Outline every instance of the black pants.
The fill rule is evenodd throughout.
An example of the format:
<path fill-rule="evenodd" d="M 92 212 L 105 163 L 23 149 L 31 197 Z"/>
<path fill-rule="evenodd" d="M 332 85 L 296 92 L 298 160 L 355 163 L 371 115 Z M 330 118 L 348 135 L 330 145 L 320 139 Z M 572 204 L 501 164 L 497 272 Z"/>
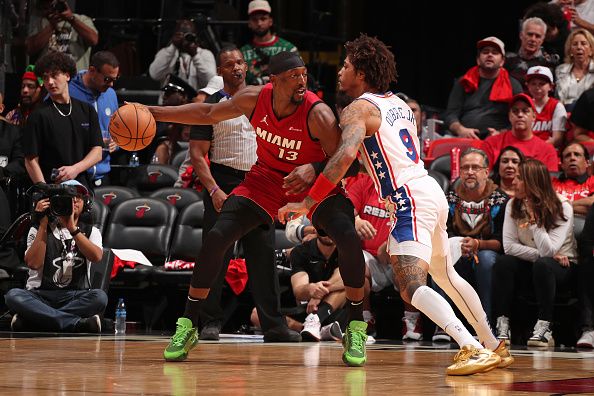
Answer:
<path fill-rule="evenodd" d="M 271 278 L 269 271 L 259 271 L 258 267 L 267 266 L 262 261 L 270 261 L 272 256 L 272 264 L 274 269 L 274 227 L 256 227 L 245 235 L 239 240 L 244 252 L 248 274 L 248 280 L 255 304 L 258 311 L 262 311 L 264 316 L 268 316 L 266 329 L 283 323 L 274 312 L 278 311 L 278 282 Z M 224 281 L 229 262 L 233 257 L 233 244 L 224 254 L 221 268 L 212 286 L 208 297 L 200 312 L 200 321 L 202 326 L 212 323 L 223 327 L 226 318 L 221 302 Z M 211 174 L 221 190 L 228 194 L 244 180 L 245 172 L 211 162 Z M 219 217 L 219 213 L 214 208 L 212 200 L 208 193 L 204 193 L 203 246 L 205 246 L 207 236 Z M 276 291 L 276 298 L 270 298 L 260 291 L 260 289 Z M 256 286 L 252 287 L 251 282 L 256 282 Z"/>
<path fill-rule="evenodd" d="M 554 304 L 557 291 L 566 289 L 570 287 L 574 265 L 572 264 L 568 267 L 564 267 L 551 257 L 540 258 L 533 263 L 508 255 L 502 255 L 497 258 L 493 271 L 493 303 L 494 317 L 505 316 L 510 317 L 514 296 L 520 294 L 531 294 L 532 290 L 538 304 L 538 319 L 552 322 L 553 316 Z"/>

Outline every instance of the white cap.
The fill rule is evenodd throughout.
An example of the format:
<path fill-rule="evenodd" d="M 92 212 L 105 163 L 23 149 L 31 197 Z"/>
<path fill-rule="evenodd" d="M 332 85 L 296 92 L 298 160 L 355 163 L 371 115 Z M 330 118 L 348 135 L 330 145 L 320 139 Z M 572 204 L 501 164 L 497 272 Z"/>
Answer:
<path fill-rule="evenodd" d="M 80 196 L 85 196 L 89 195 L 89 191 L 88 190 L 85 186 L 75 179 L 65 181 L 61 183 L 61 185 L 70 186 L 74 186 L 76 189 L 78 194 L 82 195 Z"/>
<path fill-rule="evenodd" d="M 494 36 L 489 36 L 477 42 L 477 49 L 481 49 L 487 46 L 494 46 L 498 48 L 502 54 L 503 55 L 505 56 L 505 47 L 503 42 L 498 38 Z"/>
<path fill-rule="evenodd" d="M 553 76 L 551 71 L 548 67 L 542 66 L 533 66 L 528 69 L 525 78 L 528 82 L 531 78 L 535 77 L 539 77 L 548 80 L 549 83 L 554 83 L 554 81 Z"/>
<path fill-rule="evenodd" d="M 271 7 L 267 0 L 253 0 L 249 3 L 248 8 L 248 15 L 251 15 L 252 13 L 260 11 L 261 12 L 271 13 Z"/>
<path fill-rule="evenodd" d="M 217 92 L 222 89 L 223 89 L 224 85 L 223 79 L 221 76 L 217 75 L 212 77 L 204 88 L 199 89 L 199 92 L 203 92 L 210 96 L 211 95 Z"/>

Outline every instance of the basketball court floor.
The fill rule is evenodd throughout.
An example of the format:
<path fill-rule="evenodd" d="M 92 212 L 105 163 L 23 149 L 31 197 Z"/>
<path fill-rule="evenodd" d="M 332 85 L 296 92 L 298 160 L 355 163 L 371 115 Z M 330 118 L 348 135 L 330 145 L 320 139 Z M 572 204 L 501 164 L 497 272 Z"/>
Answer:
<path fill-rule="evenodd" d="M 0 394 L 5 395 L 305 395 L 545 395 L 594 394 L 594 352 L 590 350 L 562 349 L 532 349 L 511 346 L 516 362 L 509 369 L 496 369 L 488 373 L 464 377 L 445 376 L 445 368 L 451 362 L 457 350 L 455 346 L 422 342 L 407 343 L 379 340 L 368 348 L 368 364 L 362 368 L 346 367 L 341 360 L 341 345 L 336 342 L 286 344 L 263 343 L 261 336 L 243 336 L 223 335 L 220 342 L 201 342 L 185 362 L 164 362 L 162 352 L 169 339 L 167 335 L 129 334 L 117 337 L 110 335 L 95 336 L 0 332 Z"/>

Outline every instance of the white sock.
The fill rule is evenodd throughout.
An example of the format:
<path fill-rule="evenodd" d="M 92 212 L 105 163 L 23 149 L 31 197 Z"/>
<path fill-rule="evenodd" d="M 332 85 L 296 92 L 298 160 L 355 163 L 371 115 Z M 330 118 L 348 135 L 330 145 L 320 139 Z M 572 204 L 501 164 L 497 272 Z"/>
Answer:
<path fill-rule="evenodd" d="M 428 286 L 421 286 L 415 291 L 411 301 L 412 305 L 418 309 L 426 315 L 456 341 L 460 347 L 470 344 L 478 348 L 482 348 L 482 346 L 467 330 L 456 316 L 452 308 L 444 298 Z"/>
<path fill-rule="evenodd" d="M 367 310 L 364 310 L 363 313 L 363 318 L 365 322 L 368 322 L 372 320 L 374 316 L 373 317 L 373 313 Z"/>
<path fill-rule="evenodd" d="M 420 312 L 406 311 L 404 311 L 404 316 L 409 319 L 415 320 L 415 322 L 418 318 L 420 314 Z"/>

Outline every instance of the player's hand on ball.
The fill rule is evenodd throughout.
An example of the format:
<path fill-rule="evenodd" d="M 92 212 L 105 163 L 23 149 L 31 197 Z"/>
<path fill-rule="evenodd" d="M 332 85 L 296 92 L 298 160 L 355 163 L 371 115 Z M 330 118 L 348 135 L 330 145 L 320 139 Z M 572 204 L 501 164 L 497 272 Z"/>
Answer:
<path fill-rule="evenodd" d="M 279 209 L 278 214 L 278 218 L 281 223 L 284 224 L 289 220 L 290 220 L 294 217 L 298 217 L 302 215 L 307 214 L 309 211 L 304 201 L 296 203 L 289 203 Z"/>

